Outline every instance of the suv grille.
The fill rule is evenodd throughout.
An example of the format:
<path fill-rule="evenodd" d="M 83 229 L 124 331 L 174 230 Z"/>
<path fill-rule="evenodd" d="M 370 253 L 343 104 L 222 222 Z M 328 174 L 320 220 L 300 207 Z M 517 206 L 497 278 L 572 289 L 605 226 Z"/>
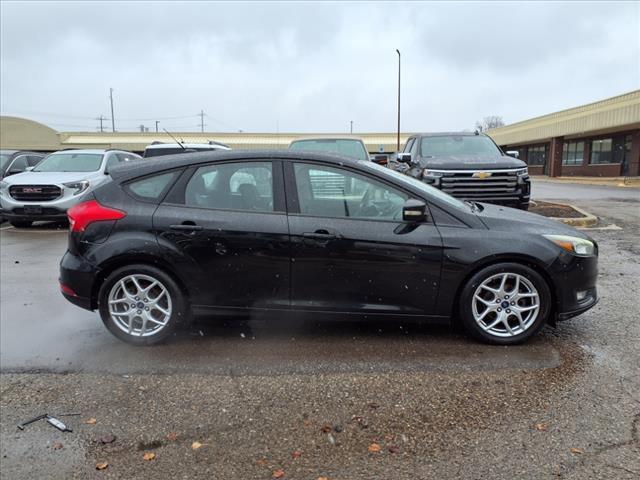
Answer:
<path fill-rule="evenodd" d="M 474 199 L 490 198 L 504 196 L 513 196 L 518 194 L 517 190 L 518 186 L 518 177 L 515 171 L 509 170 L 503 172 L 493 171 L 489 177 L 481 178 L 472 176 L 481 172 L 468 171 L 464 172 L 447 172 L 441 179 L 441 189 L 445 192 L 455 197 Z"/>
<path fill-rule="evenodd" d="M 61 188 L 55 185 L 14 185 L 9 188 L 9 192 L 12 198 L 21 201 L 31 201 L 42 202 L 55 200 L 60 197 L 62 193 Z"/>

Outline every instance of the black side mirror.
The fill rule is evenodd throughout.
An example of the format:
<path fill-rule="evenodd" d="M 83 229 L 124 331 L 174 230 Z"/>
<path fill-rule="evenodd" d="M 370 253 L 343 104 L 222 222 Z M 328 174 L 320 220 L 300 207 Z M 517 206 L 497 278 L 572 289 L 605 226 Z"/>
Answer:
<path fill-rule="evenodd" d="M 419 223 L 427 221 L 427 206 L 425 202 L 421 200 L 415 199 L 408 199 L 403 206 L 402 215 L 403 221 L 415 223 Z"/>
<path fill-rule="evenodd" d="M 398 153 L 397 156 L 397 160 L 399 163 L 403 163 L 410 164 L 412 161 L 412 156 L 410 152 L 407 152 L 403 153 Z"/>

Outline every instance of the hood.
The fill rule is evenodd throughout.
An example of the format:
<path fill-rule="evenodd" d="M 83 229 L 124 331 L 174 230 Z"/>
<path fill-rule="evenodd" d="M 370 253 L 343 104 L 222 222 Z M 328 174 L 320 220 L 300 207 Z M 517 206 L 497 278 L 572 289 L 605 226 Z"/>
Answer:
<path fill-rule="evenodd" d="M 498 230 L 512 231 L 516 229 L 520 232 L 539 235 L 546 234 L 562 234 L 592 240 L 589 236 L 578 230 L 568 225 L 537 214 L 513 208 L 490 204 L 482 203 L 483 210 L 475 213 L 490 230 Z"/>
<path fill-rule="evenodd" d="M 463 155 L 459 156 L 453 156 L 431 157 L 427 158 L 421 157 L 419 162 L 420 168 L 447 169 L 455 170 L 478 169 L 504 169 L 523 168 L 527 166 L 525 162 L 508 156 L 502 156 L 498 157 L 490 155 Z"/>
<path fill-rule="evenodd" d="M 76 182 L 84 180 L 90 180 L 98 175 L 106 176 L 99 172 L 44 172 L 28 171 L 6 177 L 2 180 L 9 185 L 44 185 L 59 184 L 71 182 Z"/>

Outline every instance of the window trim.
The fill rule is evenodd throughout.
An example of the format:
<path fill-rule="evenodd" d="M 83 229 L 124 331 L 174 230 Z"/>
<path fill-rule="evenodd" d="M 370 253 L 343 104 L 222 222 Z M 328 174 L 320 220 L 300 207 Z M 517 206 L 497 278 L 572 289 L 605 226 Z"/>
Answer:
<path fill-rule="evenodd" d="M 210 211 L 221 211 L 238 212 L 260 214 L 286 214 L 286 204 L 284 182 L 282 170 L 282 163 L 279 159 L 267 158 L 248 158 L 246 159 L 232 159 L 221 161 L 215 161 L 199 164 L 192 164 L 185 168 L 183 175 L 174 182 L 173 187 L 167 194 L 160 203 L 164 205 L 168 205 L 176 207 L 204 209 Z M 272 163 L 272 175 L 273 211 L 259 211 L 204 207 L 186 204 L 186 188 L 191 179 L 200 168 L 235 163 Z"/>
<path fill-rule="evenodd" d="M 430 202 L 422 197 L 413 193 L 413 192 L 387 180 L 347 165 L 337 165 L 330 163 L 308 159 L 291 159 L 288 161 L 282 162 L 284 167 L 285 183 L 285 190 L 287 202 L 287 215 L 291 216 L 300 217 L 343 220 L 391 223 L 396 225 L 410 223 L 400 219 L 396 220 L 392 219 L 384 219 L 373 217 L 369 218 L 353 217 L 344 217 L 313 215 L 301 213 L 300 209 L 295 176 L 294 164 L 297 163 L 327 167 L 339 170 L 345 170 L 388 186 L 407 195 L 409 199 L 420 199 L 426 203 L 428 214 L 428 220 L 421 224 L 430 225 L 435 225 L 431 211 Z"/>

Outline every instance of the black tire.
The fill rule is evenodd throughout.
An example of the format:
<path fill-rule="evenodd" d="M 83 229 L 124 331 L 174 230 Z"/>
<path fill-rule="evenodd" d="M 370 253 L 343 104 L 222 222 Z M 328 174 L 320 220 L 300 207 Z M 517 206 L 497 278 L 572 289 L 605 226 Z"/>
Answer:
<path fill-rule="evenodd" d="M 531 268 L 521 264 L 508 262 L 492 265 L 484 268 L 472 276 L 463 288 L 459 300 L 459 308 L 460 320 L 466 331 L 477 339 L 487 343 L 502 345 L 511 345 L 521 343 L 538 333 L 546 323 L 552 308 L 552 298 L 548 284 L 543 277 Z M 489 278 L 500 273 L 512 273 L 520 275 L 530 282 L 537 291 L 540 305 L 537 317 L 524 331 L 513 336 L 503 337 L 488 332 L 479 325 L 474 318 L 473 309 L 474 294 L 480 285 Z"/>
<path fill-rule="evenodd" d="M 22 221 L 10 220 L 9 223 L 15 228 L 30 228 L 33 222 L 31 221 Z"/>
<path fill-rule="evenodd" d="M 525 203 L 521 203 L 518 205 L 518 209 L 526 211 L 529 209 L 529 202 Z"/>
<path fill-rule="evenodd" d="M 102 320 L 109 331 L 123 341 L 135 345 L 151 345 L 161 342 L 173 333 L 179 325 L 185 323 L 188 317 L 188 302 L 182 290 L 172 277 L 159 268 L 142 264 L 134 264 L 117 269 L 108 276 L 101 286 L 98 294 L 99 310 Z M 148 276 L 160 282 L 166 289 L 171 301 L 172 308 L 170 317 L 165 326 L 156 333 L 146 336 L 134 336 L 122 330 L 110 315 L 108 306 L 109 296 L 113 286 L 122 279 L 132 274 L 139 274 Z"/>

